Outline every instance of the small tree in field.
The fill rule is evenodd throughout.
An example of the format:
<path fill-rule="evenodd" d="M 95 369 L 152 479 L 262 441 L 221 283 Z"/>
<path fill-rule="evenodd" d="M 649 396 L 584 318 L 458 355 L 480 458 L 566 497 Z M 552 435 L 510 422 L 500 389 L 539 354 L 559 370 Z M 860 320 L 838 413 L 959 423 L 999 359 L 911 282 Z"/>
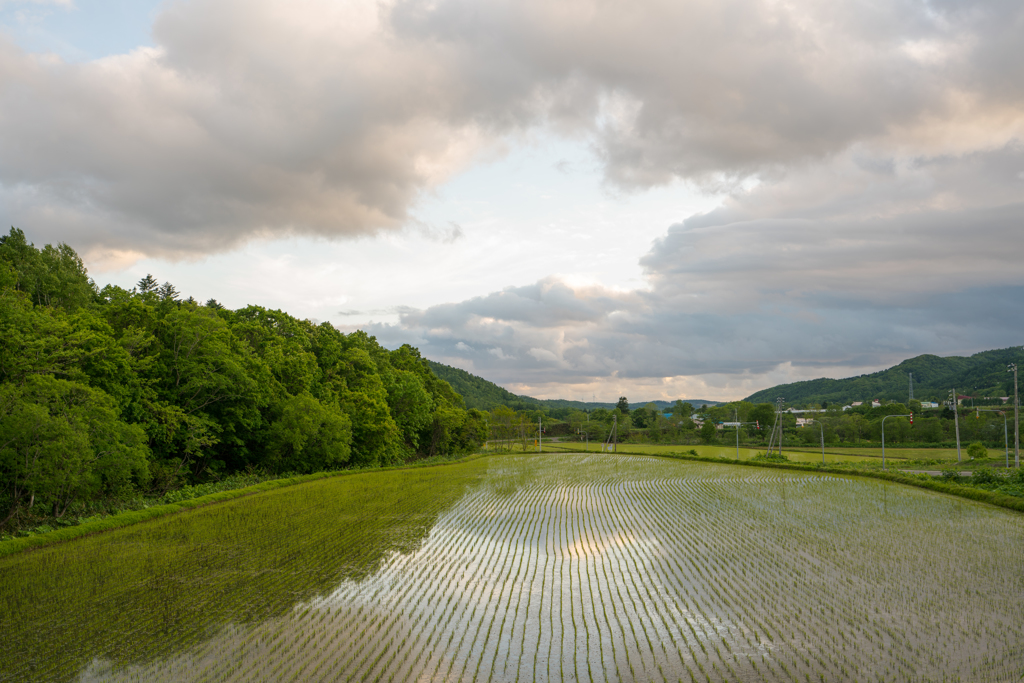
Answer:
<path fill-rule="evenodd" d="M 972 442 L 967 449 L 968 456 L 972 459 L 984 458 L 987 457 L 987 450 L 981 442 Z"/>

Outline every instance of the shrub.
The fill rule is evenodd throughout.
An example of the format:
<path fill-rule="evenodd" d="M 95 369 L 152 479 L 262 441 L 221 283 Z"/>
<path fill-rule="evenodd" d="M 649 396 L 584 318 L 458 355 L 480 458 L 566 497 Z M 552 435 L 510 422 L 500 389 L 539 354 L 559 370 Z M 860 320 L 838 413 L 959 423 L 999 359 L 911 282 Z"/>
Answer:
<path fill-rule="evenodd" d="M 958 469 L 949 468 L 942 471 L 942 477 L 945 481 L 950 482 L 956 483 L 960 481 L 960 477 Z"/>
<path fill-rule="evenodd" d="M 974 471 L 969 482 L 973 485 L 997 483 L 997 477 L 992 471 L 987 468 L 981 468 Z"/>
<path fill-rule="evenodd" d="M 972 442 L 967 448 L 967 453 L 970 458 L 974 459 L 987 457 L 987 450 L 981 442 Z"/>

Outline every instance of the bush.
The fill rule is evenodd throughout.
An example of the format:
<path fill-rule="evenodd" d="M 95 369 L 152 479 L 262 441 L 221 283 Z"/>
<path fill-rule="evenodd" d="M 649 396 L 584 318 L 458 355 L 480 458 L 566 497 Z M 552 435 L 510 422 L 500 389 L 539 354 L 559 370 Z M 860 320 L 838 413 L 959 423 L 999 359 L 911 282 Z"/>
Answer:
<path fill-rule="evenodd" d="M 789 462 L 789 458 L 783 454 L 776 452 L 769 454 L 758 452 L 750 461 L 765 462 L 773 462 L 778 463 L 785 462 Z"/>
<path fill-rule="evenodd" d="M 987 450 L 981 442 L 972 442 L 967 448 L 967 453 L 969 457 L 973 459 L 986 458 L 988 454 Z"/>
<path fill-rule="evenodd" d="M 971 477 L 970 482 L 971 485 L 991 484 L 998 482 L 997 476 L 988 468 L 981 468 L 974 471 Z"/>

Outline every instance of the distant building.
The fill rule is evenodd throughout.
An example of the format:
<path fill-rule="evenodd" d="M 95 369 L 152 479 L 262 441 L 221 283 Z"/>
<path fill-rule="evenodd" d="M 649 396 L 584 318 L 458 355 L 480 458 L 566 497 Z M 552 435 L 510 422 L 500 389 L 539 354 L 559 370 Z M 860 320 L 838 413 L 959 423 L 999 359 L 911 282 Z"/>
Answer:
<path fill-rule="evenodd" d="M 874 408 L 881 407 L 881 405 L 880 401 L 874 400 L 871 403 L 871 407 Z"/>
<path fill-rule="evenodd" d="M 921 401 L 921 407 L 924 408 L 938 408 L 939 404 L 935 402 L 923 401 Z"/>

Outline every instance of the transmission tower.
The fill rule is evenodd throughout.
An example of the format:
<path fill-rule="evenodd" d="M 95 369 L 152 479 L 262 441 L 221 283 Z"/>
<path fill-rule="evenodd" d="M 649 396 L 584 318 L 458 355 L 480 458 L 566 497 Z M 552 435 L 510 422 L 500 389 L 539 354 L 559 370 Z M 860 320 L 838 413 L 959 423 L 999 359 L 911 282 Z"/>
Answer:
<path fill-rule="evenodd" d="M 785 399 L 781 397 L 777 397 L 776 403 L 775 420 L 773 424 L 766 455 L 771 455 L 773 446 L 777 445 L 779 455 L 782 455 L 782 415 Z M 776 435 L 778 440 L 776 445 Z"/>
<path fill-rule="evenodd" d="M 912 372 L 909 373 L 909 400 L 914 400 L 913 387 L 913 377 Z"/>

